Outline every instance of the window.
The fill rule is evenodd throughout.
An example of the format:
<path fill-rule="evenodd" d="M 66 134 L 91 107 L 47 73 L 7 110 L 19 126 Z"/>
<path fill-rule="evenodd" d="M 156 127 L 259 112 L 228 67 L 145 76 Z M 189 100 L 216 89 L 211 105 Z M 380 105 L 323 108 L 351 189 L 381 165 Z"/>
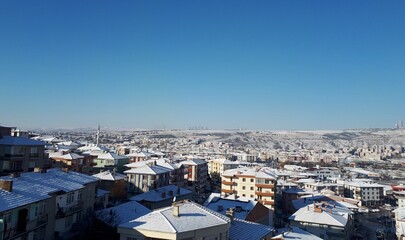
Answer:
<path fill-rule="evenodd" d="M 249 180 L 251 181 L 249 182 L 252 182 L 253 184 L 254 180 L 253 178 Z"/>
<path fill-rule="evenodd" d="M 137 238 L 133 237 L 127 237 L 127 240 L 137 240 Z"/>
<path fill-rule="evenodd" d="M 81 200 L 82 198 L 82 191 L 79 191 L 78 194 L 78 200 Z"/>
<path fill-rule="evenodd" d="M 245 190 L 245 186 L 242 186 L 242 189 Z"/>
<path fill-rule="evenodd" d="M 243 194 L 241 195 L 244 197 L 247 195 Z"/>
<path fill-rule="evenodd" d="M 246 180 L 246 178 L 242 178 L 242 181 L 245 182 Z"/>
<path fill-rule="evenodd" d="M 72 225 L 73 221 L 73 216 L 75 215 L 69 215 L 69 216 L 65 218 L 65 227 L 70 227 Z"/>
<path fill-rule="evenodd" d="M 74 192 L 70 192 L 72 193 L 68 193 L 67 196 L 66 204 L 68 205 L 72 203 L 74 200 Z"/>
<path fill-rule="evenodd" d="M 254 187 L 250 187 L 250 190 L 254 190 Z"/>

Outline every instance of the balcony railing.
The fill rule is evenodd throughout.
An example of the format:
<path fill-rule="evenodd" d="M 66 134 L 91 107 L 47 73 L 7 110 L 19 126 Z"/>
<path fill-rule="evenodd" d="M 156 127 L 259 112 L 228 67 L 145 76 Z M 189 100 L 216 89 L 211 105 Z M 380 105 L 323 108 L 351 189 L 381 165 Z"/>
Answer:
<path fill-rule="evenodd" d="M 256 191 L 255 194 L 259 196 L 274 196 L 274 192 L 266 192 Z"/>
<path fill-rule="evenodd" d="M 266 205 L 274 205 L 274 201 L 272 200 L 258 200 L 261 204 Z"/>
<path fill-rule="evenodd" d="M 260 184 L 256 183 L 255 185 L 256 187 L 269 188 L 274 188 L 274 184 Z"/>
<path fill-rule="evenodd" d="M 226 181 L 222 181 L 222 184 L 227 185 L 233 185 L 233 182 Z"/>
<path fill-rule="evenodd" d="M 27 223 L 25 230 L 18 230 L 17 226 L 9 227 L 8 228 L 4 230 L 4 238 L 5 240 L 7 239 L 16 238 L 22 236 L 27 233 L 33 230 L 42 226 L 48 222 L 48 215 L 46 214 L 39 216 L 35 219 L 32 220 L 28 222 Z"/>
<path fill-rule="evenodd" d="M 233 190 L 231 189 L 222 189 L 221 191 L 224 193 L 232 194 L 233 192 Z"/>
<path fill-rule="evenodd" d="M 84 206 L 84 202 L 82 201 L 78 201 L 77 203 L 66 207 L 59 207 L 57 212 L 56 214 L 56 218 L 62 218 L 66 216 L 70 215 L 82 210 Z"/>

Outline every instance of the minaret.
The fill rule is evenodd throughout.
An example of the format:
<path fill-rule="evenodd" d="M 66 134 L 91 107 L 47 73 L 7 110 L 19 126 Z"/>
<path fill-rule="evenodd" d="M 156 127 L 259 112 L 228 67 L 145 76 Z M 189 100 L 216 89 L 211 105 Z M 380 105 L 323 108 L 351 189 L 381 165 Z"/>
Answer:
<path fill-rule="evenodd" d="M 100 125 L 99 123 L 96 135 L 96 146 L 100 145 L 99 144 L 99 140 L 100 130 Z"/>

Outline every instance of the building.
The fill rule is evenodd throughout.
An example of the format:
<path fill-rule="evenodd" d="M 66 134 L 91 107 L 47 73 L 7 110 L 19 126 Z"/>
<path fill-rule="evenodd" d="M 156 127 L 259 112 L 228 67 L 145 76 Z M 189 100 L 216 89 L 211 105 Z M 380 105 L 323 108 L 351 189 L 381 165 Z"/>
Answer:
<path fill-rule="evenodd" d="M 316 191 L 320 193 L 323 190 L 328 190 L 332 191 L 335 195 L 342 196 L 344 196 L 344 188 L 343 184 L 334 183 L 326 182 L 310 182 L 304 184 L 306 189 L 310 191 Z"/>
<path fill-rule="evenodd" d="M 131 169 L 124 172 L 128 176 L 129 190 L 130 192 L 139 193 L 147 192 L 151 190 L 155 189 L 169 185 L 170 177 L 172 170 L 155 164 L 156 163 L 149 163 L 140 167 L 131 168 Z"/>
<path fill-rule="evenodd" d="M 170 185 L 162 187 L 143 193 L 129 199 L 132 201 L 136 201 L 148 208 L 154 210 L 159 208 L 168 207 L 175 201 L 188 200 L 192 200 L 192 191 L 174 185 Z"/>
<path fill-rule="evenodd" d="M 361 202 L 361 206 L 374 207 L 379 206 L 383 203 L 384 197 L 384 186 L 382 185 L 377 184 L 373 183 L 357 182 L 347 182 L 344 184 L 345 192 L 345 197 L 354 198 L 352 199 L 358 200 Z"/>
<path fill-rule="evenodd" d="M 98 187 L 104 190 L 109 191 L 110 195 L 109 195 L 111 199 L 126 199 L 127 197 L 127 189 L 126 191 L 127 184 L 127 180 L 126 182 L 127 177 L 126 175 L 118 173 L 114 171 L 106 170 L 108 171 L 101 172 L 97 174 L 94 174 L 93 177 L 95 177 L 99 179 L 99 183 Z"/>
<path fill-rule="evenodd" d="M 3 187 L 0 191 L 0 211 L 4 224 L 4 233 L 7 237 L 3 239 L 14 239 L 19 236 L 25 239 L 68 239 L 76 237 L 82 233 L 85 228 L 89 226 L 91 217 L 94 209 L 97 179 L 93 177 L 70 171 L 63 171 L 59 169 L 37 169 L 37 172 L 29 172 L 0 178 Z"/>
<path fill-rule="evenodd" d="M 124 165 L 129 163 L 129 158 L 125 156 L 120 155 L 113 153 L 107 152 L 97 153 L 95 152 L 90 155 L 97 156 L 93 161 L 95 165 L 94 166 L 95 169 L 106 170 L 111 170 L 116 169 L 116 171 L 122 173 L 124 170 Z"/>
<path fill-rule="evenodd" d="M 188 160 L 180 162 L 183 166 L 185 166 L 187 170 L 186 171 L 187 179 L 189 186 L 191 186 L 195 187 L 197 191 L 204 191 L 208 181 L 208 164 L 205 160 L 197 159 L 191 159 L 193 160 Z"/>
<path fill-rule="evenodd" d="M 402 207 L 395 209 L 393 212 L 395 213 L 396 231 L 396 235 L 398 240 L 402 240 L 405 239 L 405 208 L 403 207 Z"/>
<path fill-rule="evenodd" d="M 238 169 L 227 170 L 222 174 L 222 178 L 221 193 L 225 195 L 234 195 L 240 197 L 254 198 L 265 206 L 269 208 L 274 210 L 274 205 L 276 185 L 276 180 L 274 176 L 266 172 L 262 171 L 258 169 L 242 168 L 236 168 Z"/>
<path fill-rule="evenodd" d="M 238 219 L 245 220 L 250 222 L 259 223 L 268 226 L 273 226 L 272 211 L 257 201 L 253 199 L 245 198 L 239 198 L 235 199 L 233 196 L 229 196 L 226 198 L 216 193 L 212 193 L 208 198 L 204 204 L 204 206 L 223 215 L 226 215 L 226 211 L 233 208 L 233 216 Z"/>
<path fill-rule="evenodd" d="M 298 227 L 323 239 L 337 239 L 341 240 L 350 239 L 353 233 L 354 223 L 353 217 L 353 213 L 349 209 L 342 207 L 337 207 L 334 205 L 327 203 L 318 203 L 310 205 L 301 208 L 291 216 L 289 218 L 291 227 Z"/>
<path fill-rule="evenodd" d="M 154 211 L 150 213 L 118 226 L 118 232 L 120 235 L 120 240 L 137 239 L 229 239 L 230 218 L 229 218 L 193 202 L 186 201 L 184 202 L 175 202 L 172 206 Z"/>
<path fill-rule="evenodd" d="M 45 156 L 45 144 L 44 142 L 22 137 L 15 137 L 4 135 L 0 137 L 0 175 L 3 175 L 15 172 L 27 172 L 32 171 L 39 166 L 41 168 L 48 164 L 47 160 L 47 156 Z"/>
<path fill-rule="evenodd" d="M 213 159 L 215 160 L 210 160 L 208 163 L 209 170 L 209 174 L 212 180 L 220 181 L 220 177 L 224 171 L 237 168 L 239 166 L 239 162 L 235 161 L 231 161 L 226 159 Z"/>
<path fill-rule="evenodd" d="M 275 234 L 279 234 L 271 238 L 273 240 L 322 240 L 322 238 L 320 238 L 312 234 L 297 227 L 288 227 L 290 228 L 282 229 L 278 229 Z"/>

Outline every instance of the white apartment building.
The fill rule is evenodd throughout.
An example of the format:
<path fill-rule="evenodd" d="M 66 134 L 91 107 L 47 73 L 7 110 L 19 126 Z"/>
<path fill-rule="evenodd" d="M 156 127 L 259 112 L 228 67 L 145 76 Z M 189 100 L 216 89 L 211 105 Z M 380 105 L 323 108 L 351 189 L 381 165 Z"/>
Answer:
<path fill-rule="evenodd" d="M 362 207 L 363 206 L 372 207 L 381 205 L 383 201 L 384 195 L 384 186 L 382 185 L 377 184 L 373 183 L 357 182 L 345 182 L 344 186 L 345 190 L 345 197 L 347 197 L 355 199 L 360 201 Z"/>
<path fill-rule="evenodd" d="M 276 180 L 274 176 L 258 169 L 242 168 L 238 168 L 225 171 L 222 175 L 221 193 L 225 195 L 234 195 L 240 197 L 254 198 L 265 206 L 269 208 L 274 210 L 274 200 L 276 188 Z"/>

